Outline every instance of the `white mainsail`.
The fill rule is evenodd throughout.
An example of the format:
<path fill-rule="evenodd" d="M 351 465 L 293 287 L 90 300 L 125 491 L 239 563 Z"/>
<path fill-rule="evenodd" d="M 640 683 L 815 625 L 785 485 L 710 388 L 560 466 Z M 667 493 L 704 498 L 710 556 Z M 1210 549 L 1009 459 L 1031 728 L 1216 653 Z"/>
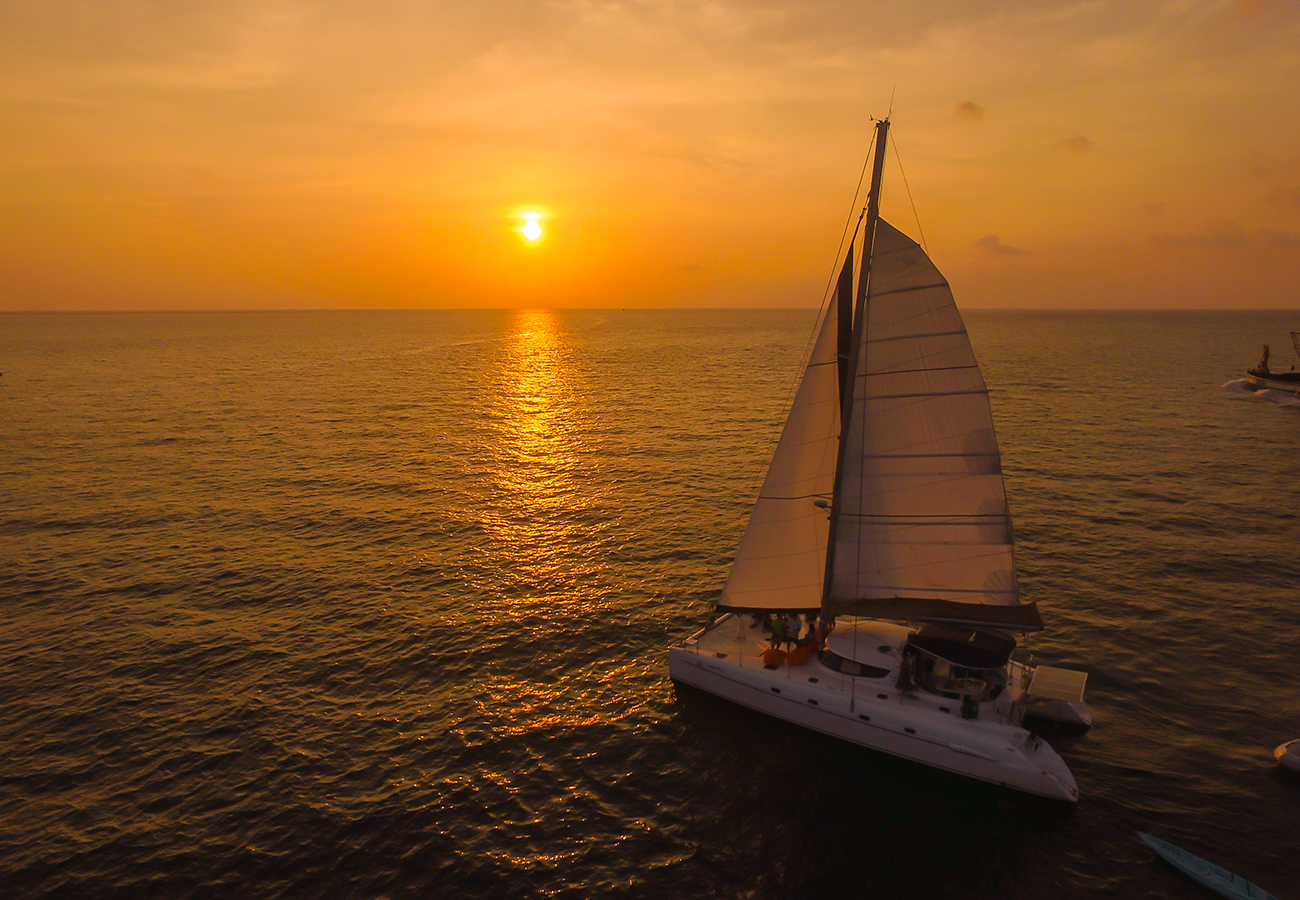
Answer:
<path fill-rule="evenodd" d="M 819 498 L 829 503 L 834 485 L 840 406 L 838 384 L 835 302 L 827 305 L 806 369 L 718 605 L 722 609 L 817 609 L 822 603 L 825 574 L 825 553 L 829 526 L 827 509 L 815 505 Z"/>
<path fill-rule="evenodd" d="M 1042 627 L 1034 606 L 1019 606 L 1011 528 L 987 389 L 948 284 L 919 246 L 885 221 L 878 220 L 873 241 L 867 299 L 836 501 L 835 547 L 826 606 L 835 611 L 903 618 Z"/>

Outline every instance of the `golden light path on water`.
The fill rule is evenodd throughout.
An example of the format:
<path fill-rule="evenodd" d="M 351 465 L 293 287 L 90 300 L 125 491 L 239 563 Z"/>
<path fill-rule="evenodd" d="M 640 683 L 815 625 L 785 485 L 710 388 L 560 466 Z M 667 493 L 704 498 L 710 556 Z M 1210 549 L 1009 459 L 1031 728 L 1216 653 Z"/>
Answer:
<path fill-rule="evenodd" d="M 583 401 L 580 378 L 563 321 L 550 310 L 517 310 L 503 338 L 488 410 L 496 447 L 493 451 L 495 494 L 482 519 L 492 536 L 490 543 L 509 565 L 501 568 L 503 608 L 495 614 L 515 622 L 520 640 L 536 644 L 540 661 L 556 645 L 558 636 L 581 627 L 585 619 L 600 613 L 603 562 L 598 535 L 605 528 L 594 511 L 599 499 L 591 485 L 599 483 L 587 470 L 593 457 L 588 442 L 593 416 Z M 586 668 L 581 679 L 522 678 L 510 671 L 490 675 L 482 705 L 483 715 L 499 719 L 502 710 L 512 711 L 500 726 L 514 732 L 598 724 L 609 718 L 587 694 L 612 674 Z"/>
<path fill-rule="evenodd" d="M 582 506 L 574 476 L 579 464 L 579 433 L 584 414 L 575 391 L 573 361 L 561 325 L 552 311 L 523 310 L 516 312 L 504 341 L 492 399 L 492 421 L 497 431 L 494 477 L 500 492 L 496 513 L 488 523 L 502 543 L 524 552 L 519 561 L 536 576 L 553 577 L 557 547 L 573 539 L 572 512 Z"/>

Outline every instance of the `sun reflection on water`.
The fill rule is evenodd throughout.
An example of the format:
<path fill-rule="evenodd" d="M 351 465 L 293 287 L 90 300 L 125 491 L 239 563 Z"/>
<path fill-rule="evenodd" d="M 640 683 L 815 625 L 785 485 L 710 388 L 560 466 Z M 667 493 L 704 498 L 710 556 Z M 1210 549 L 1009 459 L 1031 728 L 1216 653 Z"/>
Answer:
<path fill-rule="evenodd" d="M 580 414 L 574 388 L 573 362 L 561 328 L 553 312 L 545 310 L 522 310 L 516 314 L 502 354 L 500 375 L 494 397 L 495 422 L 499 433 L 499 468 L 496 474 L 509 513 L 552 514 L 565 509 L 579 450 L 572 428 Z"/>
<path fill-rule="evenodd" d="M 514 313 L 498 342 L 497 362 L 487 384 L 485 439 L 489 441 L 487 493 L 477 519 L 489 539 L 481 547 L 482 609 L 477 612 L 503 640 L 494 641 L 476 693 L 474 721 L 492 723 L 482 734 L 461 734 L 468 746 L 498 734 L 525 734 L 529 740 L 610 727 L 643 705 L 659 674 L 649 662 L 620 660 L 629 573 L 618 563 L 622 528 L 605 474 L 598 465 L 606 439 L 589 371 L 584 371 L 584 347 L 575 345 L 563 313 L 528 309 Z"/>
<path fill-rule="evenodd" d="M 494 482 L 498 488 L 484 520 L 498 548 L 509 557 L 509 568 L 502 573 L 514 582 L 513 592 L 523 601 L 559 596 L 571 601 L 585 592 L 584 576 L 599 567 L 587 540 L 597 525 L 591 520 L 595 497 L 593 481 L 584 470 L 589 463 L 590 416 L 581 399 L 580 380 L 567 334 L 559 317 L 550 310 L 519 310 L 514 316 L 503 344 L 489 412 L 496 437 Z"/>

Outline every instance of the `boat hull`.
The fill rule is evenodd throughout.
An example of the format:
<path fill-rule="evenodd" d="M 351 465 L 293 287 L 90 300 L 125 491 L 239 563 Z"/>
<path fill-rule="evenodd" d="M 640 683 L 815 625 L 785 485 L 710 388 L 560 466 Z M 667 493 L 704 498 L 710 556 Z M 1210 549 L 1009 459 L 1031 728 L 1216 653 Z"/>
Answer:
<path fill-rule="evenodd" d="M 1292 393 L 1300 393 L 1300 378 L 1294 379 L 1283 379 L 1275 377 L 1266 377 L 1247 373 L 1246 378 L 1255 386 L 1261 389 L 1266 389 Z"/>
<path fill-rule="evenodd" d="M 956 774 L 1054 800 L 1077 802 L 1077 784 L 1062 759 L 1044 742 L 1017 725 L 996 721 L 967 720 L 957 714 L 956 705 L 938 699 L 905 695 L 883 681 L 865 679 L 852 691 L 845 691 L 843 678 L 815 661 L 799 667 L 764 668 L 755 648 L 753 660 L 737 659 L 737 654 L 700 650 L 697 637 L 669 650 L 669 670 L 673 680 L 769 716 L 854 744 Z"/>

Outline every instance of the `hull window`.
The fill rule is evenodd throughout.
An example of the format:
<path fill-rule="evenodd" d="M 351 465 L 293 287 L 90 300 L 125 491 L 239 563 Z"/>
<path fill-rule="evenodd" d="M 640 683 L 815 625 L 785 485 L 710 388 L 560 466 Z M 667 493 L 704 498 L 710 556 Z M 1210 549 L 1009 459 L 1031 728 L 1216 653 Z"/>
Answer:
<path fill-rule="evenodd" d="M 819 661 L 828 668 L 843 674 L 859 677 L 882 678 L 890 673 L 889 669 L 876 667 L 863 664 L 842 657 L 829 650 L 822 650 L 818 655 Z"/>

